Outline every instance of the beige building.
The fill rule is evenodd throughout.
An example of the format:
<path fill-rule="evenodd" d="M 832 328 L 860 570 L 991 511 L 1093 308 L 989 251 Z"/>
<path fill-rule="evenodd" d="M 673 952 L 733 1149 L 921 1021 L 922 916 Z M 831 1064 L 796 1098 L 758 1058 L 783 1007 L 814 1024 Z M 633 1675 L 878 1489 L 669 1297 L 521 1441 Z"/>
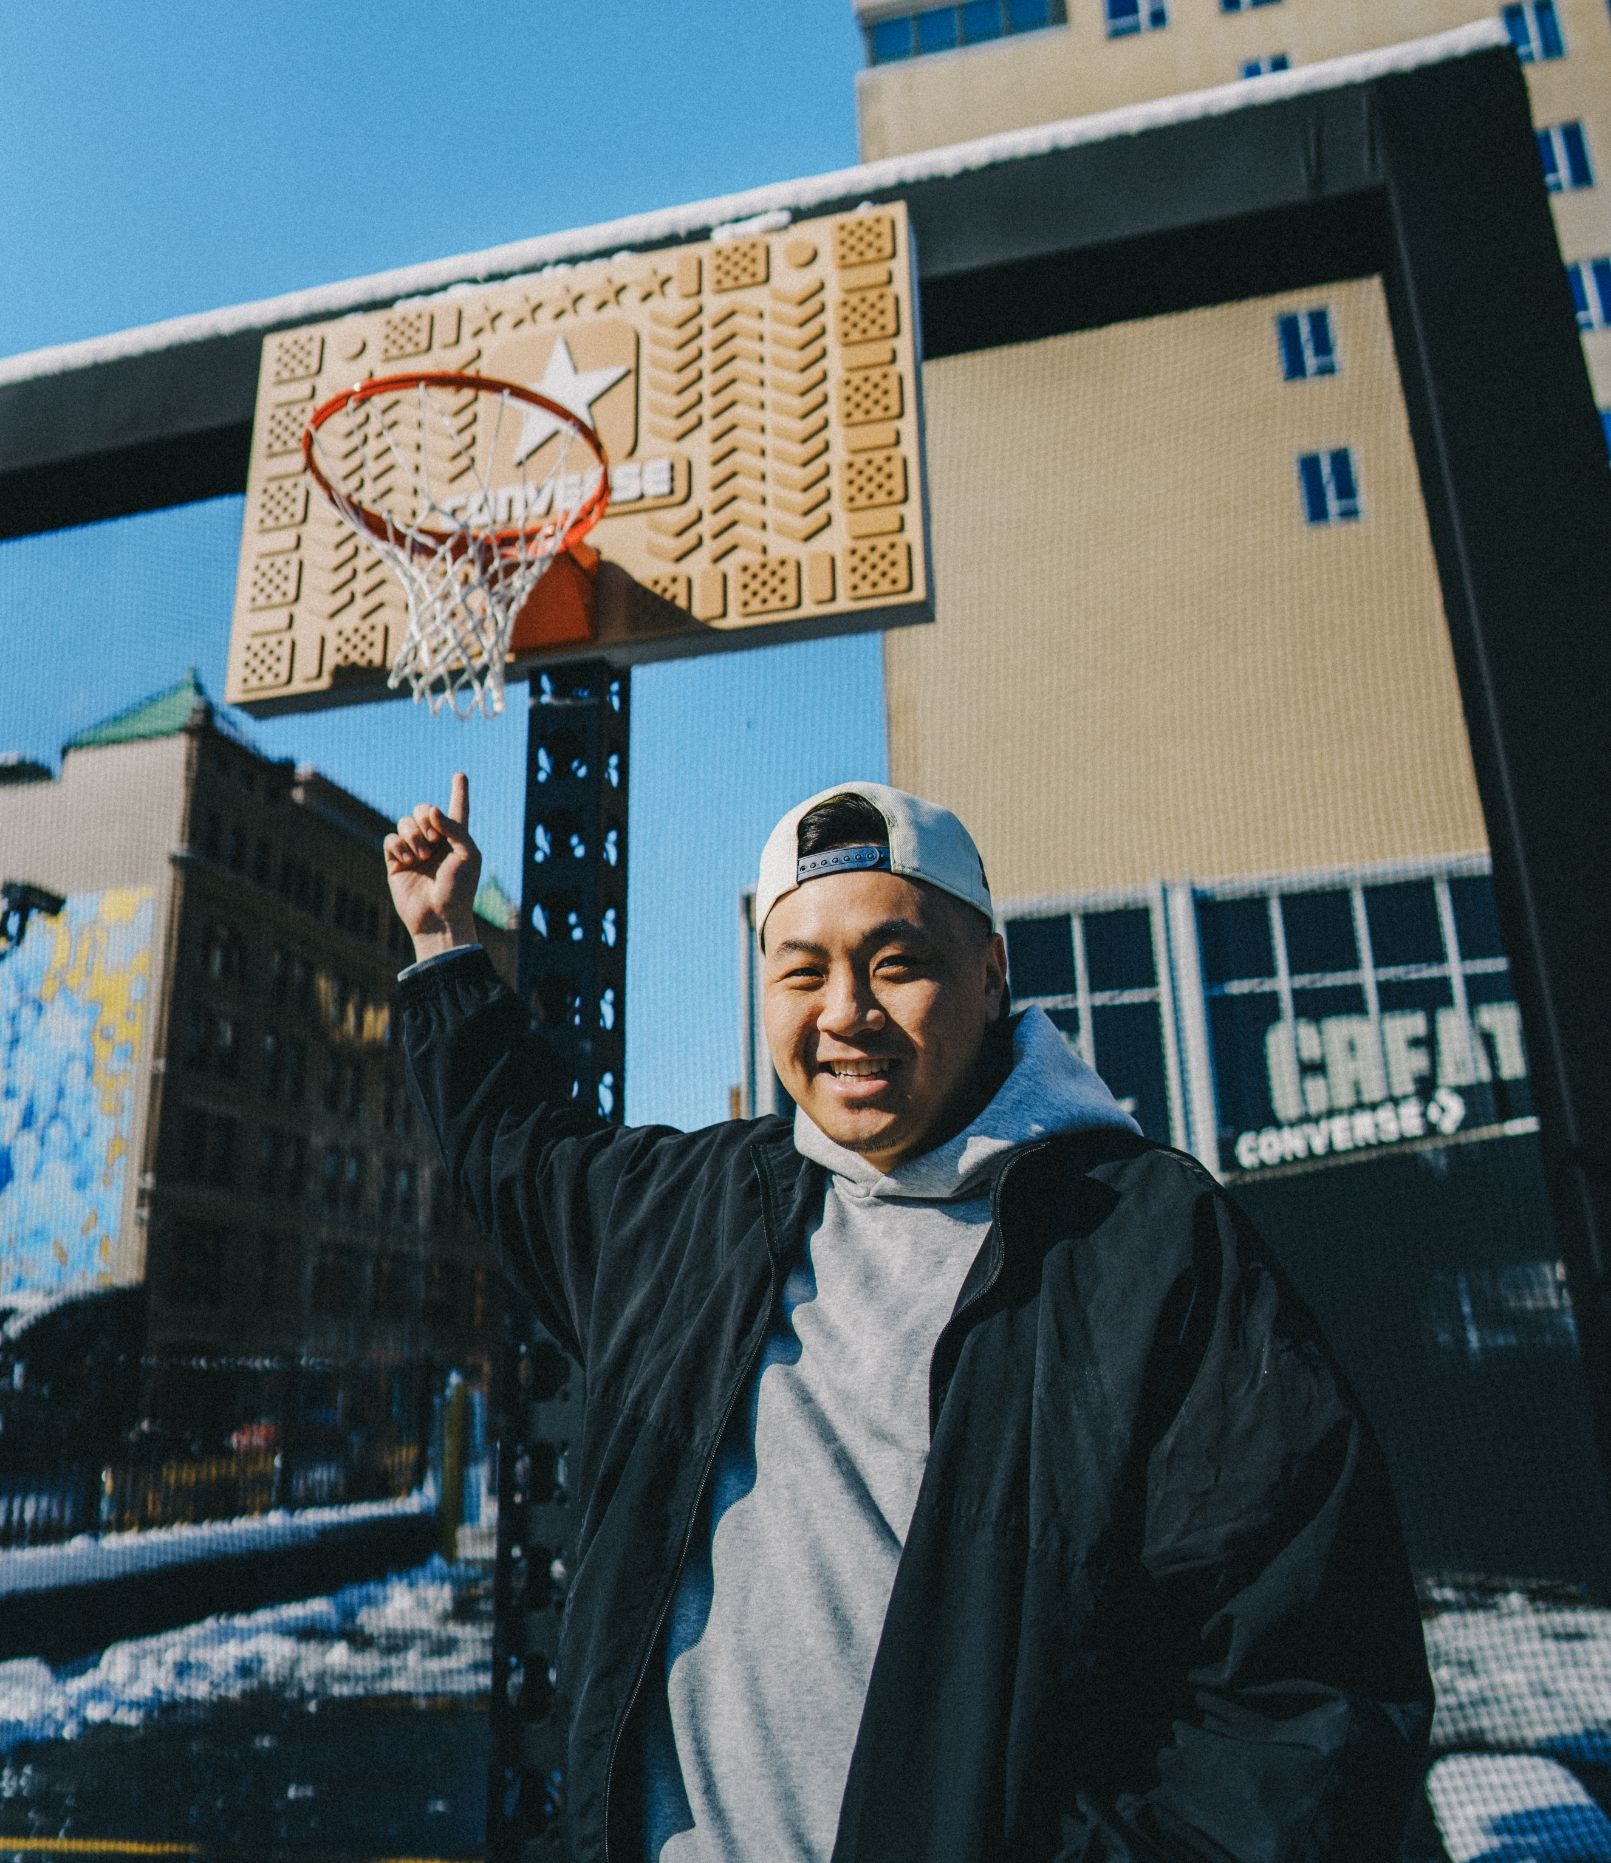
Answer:
<path fill-rule="evenodd" d="M 960 0 L 960 5 L 924 6 L 917 0 L 854 0 L 871 62 L 858 76 L 858 129 L 863 160 L 935 148 L 1005 131 L 1103 112 L 1372 50 L 1500 16 L 1524 65 L 1564 257 L 1582 267 L 1584 345 L 1599 405 L 1611 409 L 1611 269 L 1594 276 L 1594 262 L 1611 255 L 1611 210 L 1599 174 L 1611 157 L 1611 16 L 1602 0 L 1526 0 L 1493 8 L 1468 0 L 1410 0 L 1386 7 L 1377 0 Z"/>
<path fill-rule="evenodd" d="M 935 356 L 923 368 L 937 625 L 885 636 L 891 780 L 956 807 L 976 830 L 1008 930 L 1016 995 L 1040 1001 L 1157 1135 L 1186 1145 L 1224 1175 L 1311 1168 L 1319 1159 L 1532 1127 L 1520 1027 L 1493 918 L 1485 832 L 1382 280 L 1368 274 L 1092 327 L 1076 310 L 1062 333 Z M 983 0 L 935 7 L 856 0 L 870 61 L 857 82 L 862 154 L 876 160 L 1251 80 L 1273 95 L 1292 80 L 1269 74 L 1493 17 L 1457 0 L 1385 10 L 1321 0 Z M 1578 261 L 1585 325 L 1611 320 L 1611 215 L 1593 182 L 1600 149 L 1611 150 L 1611 19 L 1600 0 L 1531 0 L 1504 13 L 1525 61 L 1564 253 Z M 1611 335 L 1589 328 L 1584 347 L 1611 403 Z"/>
<path fill-rule="evenodd" d="M 261 756 L 229 724 L 190 677 L 77 736 L 65 746 L 60 774 L 14 758 L 1 765 L 0 876 L 62 897 L 62 912 L 36 911 L 0 963 L 0 1024 L 19 1062 L 0 1095 L 11 1180 L 0 1187 L 0 1296 L 51 1303 L 118 1286 L 144 1290 L 143 1421 L 210 1453 L 282 1426 L 417 1448 L 431 1395 L 451 1365 L 484 1377 L 495 1298 L 481 1246 L 454 1205 L 406 1101 L 389 1006 L 396 971 L 410 959 L 406 936 L 391 910 L 378 850 L 389 820 L 315 771 Z M 480 902 L 483 939 L 506 974 L 513 974 L 512 916 L 490 892 Z"/>

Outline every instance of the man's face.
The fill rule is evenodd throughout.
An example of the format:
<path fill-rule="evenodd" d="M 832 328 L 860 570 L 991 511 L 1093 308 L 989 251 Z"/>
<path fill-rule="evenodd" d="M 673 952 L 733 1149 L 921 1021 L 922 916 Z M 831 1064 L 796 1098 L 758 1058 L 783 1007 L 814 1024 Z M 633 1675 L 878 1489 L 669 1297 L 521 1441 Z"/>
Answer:
<path fill-rule="evenodd" d="M 999 1015 L 1006 975 L 1004 944 L 969 908 L 931 887 L 878 871 L 835 874 L 807 882 L 777 902 L 764 926 L 764 1023 L 773 1065 L 791 1097 L 827 1136 L 882 1170 L 923 1151 L 965 1094 L 987 1030 Z"/>

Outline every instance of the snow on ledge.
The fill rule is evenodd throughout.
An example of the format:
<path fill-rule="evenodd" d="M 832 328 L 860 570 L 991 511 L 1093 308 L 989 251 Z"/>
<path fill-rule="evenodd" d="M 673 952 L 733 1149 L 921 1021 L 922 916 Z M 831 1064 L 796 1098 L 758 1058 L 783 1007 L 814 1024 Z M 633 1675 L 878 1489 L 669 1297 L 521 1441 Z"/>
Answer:
<path fill-rule="evenodd" d="M 1396 45 L 1079 118 L 1073 118 L 575 229 L 139 327 L 85 341 L 48 347 L 0 360 L 1 387 L 247 332 L 320 320 L 357 309 L 573 264 L 645 246 L 696 238 L 748 221 L 773 225 L 816 208 L 1184 122 L 1218 116 L 1305 94 L 1336 89 L 1510 45 L 1507 32 L 1496 18 Z"/>
<path fill-rule="evenodd" d="M 0 1597 L 102 1583 L 168 1567 L 279 1550 L 381 1521 L 406 1519 L 431 1512 L 434 1505 L 418 1490 L 401 1499 L 279 1510 L 225 1520 L 121 1532 L 101 1536 L 81 1535 L 68 1541 L 6 1550 L 0 1556 Z"/>

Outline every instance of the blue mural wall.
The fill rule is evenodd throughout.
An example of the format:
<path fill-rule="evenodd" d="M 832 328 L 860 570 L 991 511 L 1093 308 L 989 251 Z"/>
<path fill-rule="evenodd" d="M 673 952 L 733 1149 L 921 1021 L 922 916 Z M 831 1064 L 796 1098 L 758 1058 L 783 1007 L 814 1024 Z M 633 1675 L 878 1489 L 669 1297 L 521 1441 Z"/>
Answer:
<path fill-rule="evenodd" d="M 57 1292 L 132 1278 L 117 1243 L 135 1113 L 136 1062 L 148 1015 L 156 889 L 148 886 L 73 895 L 58 915 L 35 914 L 18 944 L 0 955 L 0 1293 Z"/>

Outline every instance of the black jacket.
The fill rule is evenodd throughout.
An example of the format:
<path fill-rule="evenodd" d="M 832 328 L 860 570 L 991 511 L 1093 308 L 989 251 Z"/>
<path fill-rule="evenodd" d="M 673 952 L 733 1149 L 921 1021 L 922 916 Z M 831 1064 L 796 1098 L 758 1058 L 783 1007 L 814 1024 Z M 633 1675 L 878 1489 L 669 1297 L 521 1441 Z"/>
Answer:
<path fill-rule="evenodd" d="M 1379 1451 L 1312 1323 L 1221 1188 L 1191 1158 L 1115 1131 L 1030 1143 L 999 1174 L 991 1228 L 932 1356 L 929 1459 L 893 1588 L 845 1789 L 834 1863 L 1388 1863 L 1420 1777 L 1431 1706 L 1417 1607 Z M 638 1863 L 640 1821 L 630 1754 L 645 1678 L 727 1418 L 750 1379 L 782 1281 L 823 1204 L 825 1174 L 796 1151 L 784 1120 L 726 1123 L 699 1132 L 609 1127 L 574 1105 L 515 999 L 479 954 L 427 969 L 402 985 L 402 1033 L 418 1103 L 460 1191 L 549 1328 L 584 1368 L 587 1413 L 576 1481 L 582 1517 L 558 1665 L 569 1731 L 568 1822 L 575 1857 Z"/>

